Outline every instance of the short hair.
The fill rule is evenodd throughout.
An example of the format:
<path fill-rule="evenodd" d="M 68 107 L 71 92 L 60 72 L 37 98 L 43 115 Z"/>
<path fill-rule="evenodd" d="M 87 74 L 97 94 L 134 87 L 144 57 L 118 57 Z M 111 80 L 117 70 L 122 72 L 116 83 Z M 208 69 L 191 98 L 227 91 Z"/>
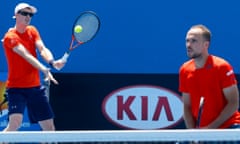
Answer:
<path fill-rule="evenodd" d="M 202 30 L 203 31 L 202 34 L 204 39 L 210 42 L 211 40 L 211 34 L 212 36 L 211 32 L 205 25 L 201 24 L 196 24 L 198 25 L 193 25 L 190 29 L 198 28 Z"/>

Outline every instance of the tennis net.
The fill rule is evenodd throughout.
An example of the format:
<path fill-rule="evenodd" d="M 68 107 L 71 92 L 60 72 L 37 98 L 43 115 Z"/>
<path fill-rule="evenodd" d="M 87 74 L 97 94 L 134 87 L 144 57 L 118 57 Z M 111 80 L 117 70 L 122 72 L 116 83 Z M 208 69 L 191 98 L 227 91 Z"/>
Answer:
<path fill-rule="evenodd" d="M 234 144 L 240 143 L 240 129 L 230 129 L 214 130 L 194 129 L 192 130 L 186 129 L 182 130 L 108 130 L 74 131 L 29 131 L 7 132 L 2 132 L 0 136 L 0 142 L 19 143 L 37 143 L 41 142 L 54 143 L 80 143 L 78 144 L 86 143 L 90 143 L 101 144 L 110 143 L 129 144 L 142 143 L 157 144 L 155 143 L 173 144 L 193 142 L 203 142 L 211 144 L 211 143 L 215 144 Z"/>

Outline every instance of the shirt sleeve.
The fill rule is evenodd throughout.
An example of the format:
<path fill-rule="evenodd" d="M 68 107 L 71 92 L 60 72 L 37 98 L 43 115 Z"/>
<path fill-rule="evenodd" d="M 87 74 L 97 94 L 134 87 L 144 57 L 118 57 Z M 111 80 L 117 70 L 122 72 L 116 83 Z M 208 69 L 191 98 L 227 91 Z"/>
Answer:
<path fill-rule="evenodd" d="M 17 38 L 18 37 L 13 34 L 8 34 L 10 35 L 7 35 L 4 39 L 3 43 L 4 47 L 13 49 L 15 47 L 19 44 L 19 39 Z"/>
<path fill-rule="evenodd" d="M 221 86 L 224 88 L 228 87 L 232 85 L 237 84 L 237 82 L 235 74 L 232 67 L 229 63 L 224 63 L 226 64 L 222 64 L 220 67 L 220 72 Z"/>
<path fill-rule="evenodd" d="M 29 27 L 32 35 L 35 40 L 36 41 L 41 40 L 40 34 L 39 33 L 36 27 L 32 26 Z"/>
<path fill-rule="evenodd" d="M 187 91 L 186 80 L 186 73 L 183 67 L 181 67 L 179 71 L 179 91 L 182 92 L 187 92 L 188 90 Z"/>

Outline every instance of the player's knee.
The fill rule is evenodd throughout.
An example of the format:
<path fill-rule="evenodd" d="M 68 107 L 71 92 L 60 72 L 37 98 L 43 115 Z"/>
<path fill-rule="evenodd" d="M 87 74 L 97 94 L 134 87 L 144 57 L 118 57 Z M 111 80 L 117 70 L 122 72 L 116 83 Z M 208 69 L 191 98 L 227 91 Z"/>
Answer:
<path fill-rule="evenodd" d="M 15 131 L 19 129 L 21 125 L 21 122 L 23 121 L 19 120 L 11 120 L 8 125 L 4 130 L 5 131 Z"/>
<path fill-rule="evenodd" d="M 54 123 L 52 119 L 47 120 L 41 121 L 39 123 L 42 129 L 43 130 L 50 131 L 54 131 L 55 129 Z"/>
<path fill-rule="evenodd" d="M 43 131 L 55 131 L 55 126 L 53 125 L 42 125 L 41 127 Z"/>

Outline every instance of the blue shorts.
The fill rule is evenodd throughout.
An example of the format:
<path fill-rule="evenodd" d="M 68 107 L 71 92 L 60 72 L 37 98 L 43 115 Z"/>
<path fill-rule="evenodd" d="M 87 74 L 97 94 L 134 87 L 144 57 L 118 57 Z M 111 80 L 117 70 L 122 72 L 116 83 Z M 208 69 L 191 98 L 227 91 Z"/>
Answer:
<path fill-rule="evenodd" d="M 227 128 L 231 129 L 235 129 L 240 128 L 240 124 L 234 124 L 229 127 Z"/>
<path fill-rule="evenodd" d="M 46 88 L 42 86 L 37 86 L 39 87 L 25 88 L 7 88 L 8 100 L 8 109 L 9 113 L 8 114 L 10 115 L 14 113 L 19 113 L 23 114 L 26 107 L 27 107 L 28 112 L 28 116 L 31 123 L 36 123 L 40 121 L 50 119 L 54 117 L 54 114 L 47 97 L 46 92 Z"/>

